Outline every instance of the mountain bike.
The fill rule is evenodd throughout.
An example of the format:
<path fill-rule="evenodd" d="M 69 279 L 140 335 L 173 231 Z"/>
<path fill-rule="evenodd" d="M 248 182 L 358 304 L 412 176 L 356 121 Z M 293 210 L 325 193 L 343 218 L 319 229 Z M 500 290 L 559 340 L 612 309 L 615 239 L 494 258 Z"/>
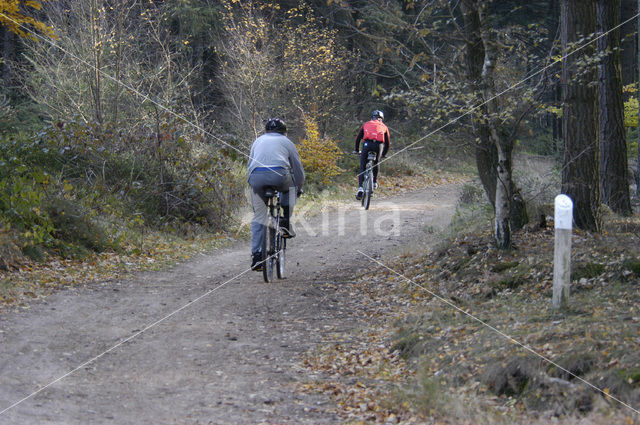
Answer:
<path fill-rule="evenodd" d="M 280 225 L 283 215 L 283 210 L 281 204 L 281 199 L 282 193 L 278 191 L 274 187 L 270 187 L 265 190 L 265 196 L 267 199 L 268 212 L 265 236 L 262 249 L 262 257 L 263 263 L 262 268 L 264 281 L 268 283 L 273 282 L 273 272 L 275 267 L 277 277 L 280 279 L 284 278 L 286 243 L 286 239 L 283 235 L 283 231 Z"/>
<path fill-rule="evenodd" d="M 369 151 L 367 157 L 367 161 L 364 174 L 363 183 L 363 188 L 364 192 L 361 201 L 361 203 L 365 210 L 369 209 L 371 197 L 373 193 L 374 188 L 373 173 L 373 168 L 375 164 L 376 155 L 375 152 Z"/>

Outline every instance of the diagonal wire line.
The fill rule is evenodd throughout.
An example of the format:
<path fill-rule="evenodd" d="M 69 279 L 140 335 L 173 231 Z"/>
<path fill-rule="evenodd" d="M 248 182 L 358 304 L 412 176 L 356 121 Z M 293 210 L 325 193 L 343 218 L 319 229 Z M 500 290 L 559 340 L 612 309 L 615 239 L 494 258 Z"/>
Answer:
<path fill-rule="evenodd" d="M 260 164 L 261 166 L 268 167 L 268 165 L 264 164 L 252 157 L 244 151 L 228 143 L 219 137 L 203 128 L 186 117 L 170 109 L 159 102 L 151 98 L 130 85 L 109 74 L 103 70 L 98 68 L 69 51 L 60 46 L 48 38 L 41 35 L 1 12 L 0 13 L 1 16 L 19 26 L 29 33 L 53 47 L 58 49 L 68 55 L 72 58 L 116 83 L 129 90 L 142 99 L 143 102 L 148 101 L 167 113 L 181 120 L 200 132 L 209 136 L 223 145 Z M 273 170 L 274 173 L 281 175 L 277 170 Z"/>
<path fill-rule="evenodd" d="M 616 397 L 606 392 L 588 381 L 564 368 L 549 358 L 533 349 L 527 345 L 515 339 L 509 335 L 501 331 L 474 315 L 460 308 L 453 303 L 407 277 L 378 260 L 359 250 L 357 251 L 360 254 L 403 279 L 425 291 L 435 298 L 451 307 L 457 311 L 465 315 L 506 339 L 512 343 L 522 348 L 575 378 L 597 391 L 612 399 L 636 413 L 640 415 L 640 411 Z"/>
<path fill-rule="evenodd" d="M 88 365 L 94 362 L 106 354 L 139 336 L 150 329 L 158 325 L 183 310 L 220 289 L 229 283 L 252 270 L 250 268 L 245 270 L 201 295 L 177 309 L 152 323 L 147 325 L 141 330 L 126 338 L 99 354 L 83 363 L 70 371 L 48 383 L 42 387 L 0 411 L 0 415 L 1 415 L 25 401 L 31 398 L 60 381 L 73 374 Z"/>
<path fill-rule="evenodd" d="M 379 161 L 378 165 L 388 160 L 437 133 L 449 126 L 459 121 L 463 118 L 471 114 L 490 102 L 517 88 L 533 78 L 578 52 L 582 50 L 593 43 L 624 25 L 636 19 L 640 15 L 640 11 L 630 18 L 621 23 L 580 46 L 546 66 L 542 68 L 516 83 L 510 86 L 481 103 L 469 109 L 462 114 L 428 133 L 422 137 L 389 156 Z M 364 171 L 356 175 L 358 176 L 364 173 Z"/>
<path fill-rule="evenodd" d="M 1 415 L 25 401 L 35 396 L 41 392 L 97 360 L 103 356 L 135 338 L 143 333 L 168 319 L 189 306 L 211 294 L 251 270 L 249 268 L 200 296 L 160 319 L 146 326 L 138 332 L 128 337 L 96 356 L 90 359 L 63 375 L 50 382 L 42 387 L 0 411 Z M 241 150 L 227 143 L 223 140 L 192 122 L 185 117 L 173 111 L 134 88 L 90 64 L 81 58 L 66 50 L 47 38 L 43 37 L 39 34 L 8 16 L 0 12 L 0 15 L 52 46 L 64 52 L 79 62 L 97 71 L 102 75 L 112 80 L 116 83 L 130 90 L 145 101 L 149 101 L 161 109 L 174 116 L 182 120 L 196 129 L 210 136 L 224 145 L 251 159 L 256 160 Z M 262 261 L 267 261 L 274 256 L 279 254 L 279 252 Z M 260 165 L 267 166 L 264 164 L 260 163 Z"/>
<path fill-rule="evenodd" d="M 183 116 L 173 111 L 130 86 L 64 49 L 50 40 L 33 31 L 29 28 L 0 12 L 0 15 L 24 29 L 50 45 L 60 50 L 109 79 L 133 92 L 145 101 L 152 103 L 161 109 L 176 117 L 226 146 L 251 159 L 247 153 L 229 144 L 220 138 L 195 124 Z M 494 100 L 511 91 L 572 55 L 576 53 L 595 41 L 636 18 L 640 14 L 637 14 L 586 43 L 518 82 L 500 92 L 445 124 L 432 131 L 390 156 L 380 161 L 381 163 L 397 155 L 474 112 L 489 102 Z M 594 385 L 558 365 L 550 359 L 530 348 L 471 314 L 461 309 L 454 304 L 434 293 L 361 251 L 359 253 L 406 280 L 426 291 L 441 301 L 473 319 L 507 339 L 562 370 L 599 392 L 623 405 L 636 413 L 640 414 L 638 410 L 602 390 Z M 96 356 L 1 411 L 0 415 L 32 397 L 115 349 L 161 323 L 196 302 L 212 293 L 251 270 L 248 269 L 207 292 L 164 317 L 148 325 L 140 331 L 123 340 Z"/>

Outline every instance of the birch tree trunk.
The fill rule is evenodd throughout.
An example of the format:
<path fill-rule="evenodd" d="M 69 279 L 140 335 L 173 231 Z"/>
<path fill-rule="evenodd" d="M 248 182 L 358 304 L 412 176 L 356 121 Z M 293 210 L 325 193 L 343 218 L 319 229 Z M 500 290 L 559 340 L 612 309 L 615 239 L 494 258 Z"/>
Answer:
<path fill-rule="evenodd" d="M 496 96 L 494 74 L 497 57 L 497 47 L 492 30 L 489 24 L 488 11 L 488 5 L 485 0 L 477 3 L 481 37 L 485 53 L 482 74 L 483 97 L 487 109 L 489 126 L 490 138 L 497 151 L 498 158 L 495 203 L 495 222 L 494 235 L 497 246 L 504 249 L 511 246 L 511 227 L 510 222 L 512 202 L 511 157 L 512 147 L 509 146 L 512 142 L 502 134 L 499 118 L 498 103 Z"/>
<path fill-rule="evenodd" d="M 482 104 L 471 117 L 472 128 L 476 137 L 475 154 L 476 164 L 479 176 L 489 202 L 495 208 L 498 156 L 496 147 L 491 138 L 489 128 L 485 119 L 488 113 L 486 105 Z M 461 4 L 465 30 L 466 50 L 465 54 L 467 77 L 477 96 L 477 103 L 484 103 L 481 94 L 483 65 L 485 57 L 485 51 L 480 30 L 480 20 L 476 5 L 474 0 L 464 0 Z"/>

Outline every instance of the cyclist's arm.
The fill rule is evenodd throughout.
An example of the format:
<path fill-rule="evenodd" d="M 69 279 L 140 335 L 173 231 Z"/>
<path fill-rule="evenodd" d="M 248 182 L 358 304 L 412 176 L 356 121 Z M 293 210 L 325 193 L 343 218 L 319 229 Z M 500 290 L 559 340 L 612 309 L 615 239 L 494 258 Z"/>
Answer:
<path fill-rule="evenodd" d="M 388 151 L 390 144 L 390 138 L 389 131 L 387 130 L 384 135 L 383 149 L 381 155 L 383 157 L 385 157 Z"/>
<path fill-rule="evenodd" d="M 288 146 L 289 154 L 289 160 L 291 168 L 293 173 L 294 183 L 297 186 L 298 190 L 302 189 L 305 179 L 305 175 L 303 167 L 300 158 L 299 154 L 294 144 L 291 141 Z"/>
<path fill-rule="evenodd" d="M 364 136 L 364 129 L 365 128 L 361 127 L 355 141 L 355 145 L 354 152 L 359 152 L 360 144 L 361 141 Z"/>

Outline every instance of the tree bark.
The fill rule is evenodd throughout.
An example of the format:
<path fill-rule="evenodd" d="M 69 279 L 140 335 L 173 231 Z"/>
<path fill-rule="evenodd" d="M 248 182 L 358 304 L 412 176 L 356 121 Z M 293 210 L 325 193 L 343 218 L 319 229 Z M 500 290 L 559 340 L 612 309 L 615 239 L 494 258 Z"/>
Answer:
<path fill-rule="evenodd" d="M 118 2 L 116 13 L 116 24 L 114 37 L 115 51 L 114 59 L 115 63 L 115 77 L 121 80 L 123 55 L 123 23 L 125 11 L 125 6 L 123 2 Z M 112 119 L 115 125 L 118 126 L 118 120 L 120 97 L 122 86 L 121 84 L 116 84 L 113 102 L 112 111 L 113 115 Z"/>
<path fill-rule="evenodd" d="M 495 222 L 494 235 L 497 246 L 504 249 L 511 247 L 511 227 L 510 223 L 512 200 L 512 190 L 513 186 L 511 174 L 511 162 L 512 144 L 511 140 L 503 135 L 501 125 L 498 119 L 498 105 L 495 93 L 494 71 L 497 59 L 497 48 L 487 15 L 488 7 L 486 2 L 482 1 L 477 4 L 480 21 L 480 31 L 485 53 L 482 74 L 483 98 L 487 109 L 489 126 L 490 140 L 497 150 L 498 157 L 495 202 Z"/>
<path fill-rule="evenodd" d="M 491 141 L 489 128 L 485 120 L 487 113 L 486 105 L 482 105 L 471 117 L 473 131 L 476 137 L 475 153 L 476 163 L 480 180 L 490 203 L 495 208 L 496 184 L 497 180 L 498 153 L 495 144 Z M 464 0 L 461 4 L 464 19 L 466 46 L 466 65 L 467 77 L 475 93 L 481 94 L 482 74 L 485 56 L 485 51 L 480 30 L 480 19 L 474 0 Z M 482 97 L 478 95 L 478 102 L 482 102 Z"/>
<path fill-rule="evenodd" d="M 637 71 L 636 42 L 635 34 L 637 29 L 635 20 L 633 20 L 620 27 L 621 61 L 621 69 L 623 85 L 634 84 Z M 621 4 L 619 16 L 625 21 L 636 14 L 637 0 L 621 0 Z"/>
<path fill-rule="evenodd" d="M 636 194 L 640 197 L 640 110 L 639 108 L 638 119 L 638 149 L 636 161 Z M 639 104 L 640 106 L 640 89 L 638 89 L 638 86 L 640 86 L 640 31 L 637 31 L 637 51 L 638 55 L 636 64 L 637 70 L 637 89 Z M 638 13 L 637 28 L 640 28 L 640 0 L 638 0 L 638 4 L 637 11 Z"/>
<path fill-rule="evenodd" d="M 597 90 L 593 83 L 596 79 L 595 70 L 590 65 L 584 66 L 594 52 L 593 44 L 588 44 L 579 51 L 569 55 L 576 47 L 578 40 L 593 34 L 596 28 L 596 15 L 595 0 L 561 0 L 561 36 L 564 59 L 562 72 L 563 90 L 563 123 L 564 151 L 562 177 L 562 191 L 574 201 L 574 218 L 576 227 L 584 230 L 599 231 L 601 227 L 601 218 L 599 212 L 600 197 L 599 174 L 599 160 Z"/>
<path fill-rule="evenodd" d="M 620 64 L 620 30 L 616 28 L 619 22 L 618 15 L 621 0 L 597 0 L 597 25 L 598 35 L 602 35 L 598 40 L 597 44 L 598 52 L 601 58 L 598 68 L 600 114 L 600 153 L 602 202 L 607 205 L 615 212 L 624 216 L 630 216 L 632 212 L 630 198 L 626 135 L 624 124 L 624 108 L 622 96 L 622 80 Z"/>
<path fill-rule="evenodd" d="M 91 5 L 91 32 L 93 69 L 90 73 L 91 77 L 90 85 L 92 93 L 93 107 L 93 114 L 96 122 L 102 124 L 103 120 L 102 107 L 102 82 L 101 77 L 102 42 L 99 25 L 100 23 L 100 13 L 98 3 L 96 0 L 92 0 Z"/>
<path fill-rule="evenodd" d="M 499 108 L 495 85 L 495 69 L 498 58 L 498 47 L 489 17 L 489 0 L 463 0 L 461 4 L 465 26 L 465 37 L 467 45 L 467 69 L 469 81 L 481 104 L 474 115 L 473 122 L 477 142 L 476 159 L 479 175 L 488 198 L 494 207 L 495 215 L 494 237 L 497 246 L 501 248 L 511 247 L 511 235 L 512 227 L 521 227 L 526 219 L 526 208 L 521 197 L 513 198 L 518 191 L 512 179 L 512 155 L 514 139 L 505 131 L 504 124 L 499 116 Z"/>

